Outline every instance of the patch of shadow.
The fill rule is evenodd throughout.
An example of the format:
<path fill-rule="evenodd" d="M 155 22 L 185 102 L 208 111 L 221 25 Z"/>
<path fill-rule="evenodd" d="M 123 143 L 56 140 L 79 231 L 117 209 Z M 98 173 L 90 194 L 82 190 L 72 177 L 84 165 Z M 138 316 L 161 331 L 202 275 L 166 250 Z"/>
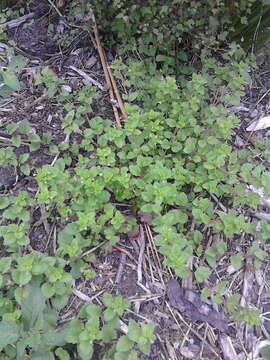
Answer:
<path fill-rule="evenodd" d="M 10 165 L 6 167 L 0 167 L 0 189 L 5 188 L 10 188 L 15 184 L 16 180 L 16 171 L 14 166 Z"/>
<path fill-rule="evenodd" d="M 119 282 L 118 288 L 121 294 L 126 298 L 137 296 L 144 294 L 144 292 L 137 284 L 137 273 L 136 271 L 127 269 L 123 274 L 120 283 Z"/>

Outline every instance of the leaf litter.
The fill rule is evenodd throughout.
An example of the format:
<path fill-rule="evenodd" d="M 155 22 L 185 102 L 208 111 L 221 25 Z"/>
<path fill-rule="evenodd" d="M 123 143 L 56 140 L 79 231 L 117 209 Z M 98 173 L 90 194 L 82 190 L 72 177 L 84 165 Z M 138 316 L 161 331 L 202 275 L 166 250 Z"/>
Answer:
<path fill-rule="evenodd" d="M 190 321 L 194 322 L 198 321 L 205 322 L 224 333 L 229 332 L 228 319 L 224 318 L 220 312 L 214 310 L 213 306 L 208 304 L 201 300 L 199 293 L 192 290 L 182 288 L 177 280 L 172 279 L 168 283 L 167 288 L 167 292 L 170 304 L 181 312 L 181 314 L 187 317 Z"/>

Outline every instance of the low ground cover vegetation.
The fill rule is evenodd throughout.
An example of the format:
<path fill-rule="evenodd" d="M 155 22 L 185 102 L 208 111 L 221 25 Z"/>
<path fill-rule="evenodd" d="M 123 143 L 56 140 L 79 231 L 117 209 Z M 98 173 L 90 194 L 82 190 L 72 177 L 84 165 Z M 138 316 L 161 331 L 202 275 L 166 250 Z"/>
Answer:
<path fill-rule="evenodd" d="M 151 234 L 157 254 L 158 274 L 164 297 L 166 285 L 162 280 L 172 277 L 185 281 L 189 279 L 202 300 L 211 304 L 220 317 L 209 325 L 234 337 L 239 323 L 250 328 L 260 328 L 263 320 L 259 303 L 255 305 L 252 297 L 244 301 L 239 286 L 233 287 L 232 276 L 243 273 L 247 267 L 255 272 L 264 268 L 268 257 L 269 221 L 258 209 L 264 209 L 259 189 L 265 198 L 270 197 L 269 145 L 263 137 L 252 140 L 243 134 L 242 118 L 236 112 L 257 68 L 255 53 L 250 54 L 236 41 L 238 30 L 234 14 L 238 14 L 244 26 L 260 4 L 261 15 L 268 5 L 256 1 L 208 2 L 203 6 L 197 1 L 152 1 L 130 5 L 130 1 L 73 1 L 62 8 L 70 31 L 91 32 L 91 15 L 93 10 L 107 46 L 116 47 L 110 66 L 122 91 L 127 116 L 119 126 L 114 122 L 105 93 L 106 89 L 88 82 L 84 84 L 69 73 L 70 67 L 57 63 L 63 54 L 44 54 L 45 59 L 39 60 L 25 51 L 20 51 L 7 24 L 2 26 L 0 49 L 4 59 L 0 69 L 0 93 L 3 118 L 0 134 L 1 188 L 0 209 L 1 213 L 0 304 L 0 348 L 3 359 L 120 359 L 130 360 L 150 358 L 163 326 L 153 318 L 140 318 L 140 312 L 130 315 L 132 300 L 128 301 L 115 287 L 91 298 L 78 291 L 77 284 L 89 284 L 98 278 L 96 261 L 122 242 L 130 251 L 130 244 L 145 233 Z M 49 18 L 56 10 L 59 2 L 46 2 L 45 17 L 49 16 L 46 30 L 54 35 L 58 23 Z M 33 8 L 6 9 L 4 23 Z M 18 113 L 11 114 L 5 109 L 16 99 Z M 69 314 L 76 295 L 83 301 Z M 225 319 L 233 325 L 221 327 L 220 322 Z M 57 45 L 62 45 L 60 32 Z M 240 143 L 235 140 L 240 136 L 244 140 Z M 38 238 L 34 234 L 42 228 Z M 135 268 L 140 265 L 140 254 Z"/>

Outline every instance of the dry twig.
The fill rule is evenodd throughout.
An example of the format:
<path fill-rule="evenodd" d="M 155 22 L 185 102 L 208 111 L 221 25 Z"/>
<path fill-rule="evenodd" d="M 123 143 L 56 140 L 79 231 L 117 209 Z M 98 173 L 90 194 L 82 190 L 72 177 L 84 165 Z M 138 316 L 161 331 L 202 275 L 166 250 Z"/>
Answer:
<path fill-rule="evenodd" d="M 124 266 L 126 262 L 126 254 L 122 253 L 121 252 L 120 259 L 120 260 L 116 276 L 115 283 L 118 284 L 120 283 L 122 277 Z"/>
<path fill-rule="evenodd" d="M 96 86 L 101 90 L 103 90 L 104 89 L 102 85 L 97 81 L 95 80 L 82 70 L 77 68 L 76 67 L 71 65 L 71 66 L 68 67 L 73 70 L 73 71 L 77 73 L 82 77 L 83 77 L 85 83 L 91 83 Z"/>
<path fill-rule="evenodd" d="M 143 227 L 144 226 L 140 225 L 140 237 L 139 235 L 140 243 L 140 250 L 138 260 L 137 272 L 138 276 L 138 282 L 141 283 L 142 281 L 142 265 L 143 257 L 145 249 L 145 239 Z"/>
<path fill-rule="evenodd" d="M 112 86 L 107 66 L 107 62 L 105 58 L 103 49 L 102 48 L 100 40 L 97 26 L 95 18 L 93 12 L 92 13 L 93 26 L 95 38 L 97 48 L 101 62 L 107 86 L 108 86 L 110 98 L 112 101 L 116 101 L 114 95 Z M 112 102 L 112 106 L 115 118 L 117 125 L 121 127 L 121 124 L 119 116 L 117 109 L 117 108 Z"/>
<path fill-rule="evenodd" d="M 33 18 L 35 14 L 36 13 L 32 12 L 28 14 L 27 14 L 16 19 L 11 20 L 6 22 L 2 24 L 0 24 L 0 28 L 3 27 L 8 27 L 6 28 L 11 29 L 17 27 L 21 24 L 28 20 Z"/>

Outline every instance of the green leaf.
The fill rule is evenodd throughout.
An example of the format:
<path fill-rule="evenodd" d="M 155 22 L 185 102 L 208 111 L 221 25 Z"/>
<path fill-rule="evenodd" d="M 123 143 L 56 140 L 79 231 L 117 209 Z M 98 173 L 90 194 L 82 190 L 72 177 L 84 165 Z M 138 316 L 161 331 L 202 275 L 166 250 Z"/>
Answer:
<path fill-rule="evenodd" d="M 197 281 L 199 282 L 203 282 L 205 280 L 210 276 L 211 272 L 208 267 L 200 266 L 195 272 L 195 276 Z"/>
<path fill-rule="evenodd" d="M 135 342 L 138 342 L 139 338 L 141 334 L 141 329 L 139 325 L 133 320 L 130 320 L 129 322 L 128 331 L 128 335 L 129 339 Z"/>
<path fill-rule="evenodd" d="M 24 340 L 19 340 L 16 345 L 17 357 L 17 358 L 21 358 L 24 359 L 24 357 L 23 357 L 25 354 L 25 350 L 28 345 L 26 339 L 22 339 Z"/>
<path fill-rule="evenodd" d="M 214 267 L 216 264 L 216 260 L 217 252 L 215 248 L 213 247 L 208 247 L 206 251 L 205 250 L 206 259 L 208 263 L 211 267 Z"/>
<path fill-rule="evenodd" d="M 205 300 L 209 298 L 210 296 L 211 298 L 211 294 L 212 294 L 210 290 L 206 287 L 204 287 L 201 292 L 201 295 L 202 299 L 206 299 Z"/>
<path fill-rule="evenodd" d="M 55 360 L 52 352 L 51 351 L 41 350 L 40 351 L 36 351 L 31 354 L 31 359 L 34 360 Z"/>
<path fill-rule="evenodd" d="M 223 241 L 219 241 L 216 245 L 216 246 L 218 253 L 222 255 L 227 249 L 227 244 Z"/>
<path fill-rule="evenodd" d="M 10 203 L 10 199 L 7 197 L 1 197 L 0 200 L 0 210 L 6 208 Z"/>
<path fill-rule="evenodd" d="M 6 125 L 6 129 L 8 133 L 9 134 L 13 134 L 18 128 L 20 123 L 14 123 L 12 122 Z"/>
<path fill-rule="evenodd" d="M 30 169 L 29 165 L 25 164 L 26 165 L 21 165 L 20 168 L 20 170 L 24 175 L 29 176 L 31 171 L 31 167 Z"/>
<path fill-rule="evenodd" d="M 18 79 L 16 75 L 8 71 L 2 71 L 2 73 L 1 73 L 3 77 L 4 81 L 5 84 L 14 91 L 19 91 L 20 89 L 20 84 Z"/>
<path fill-rule="evenodd" d="M 64 346 L 66 343 L 66 338 L 69 331 L 68 326 L 64 326 L 60 328 L 48 331 L 45 332 L 42 337 L 42 343 L 51 347 L 60 346 Z"/>
<path fill-rule="evenodd" d="M 28 153 L 23 153 L 25 154 L 21 154 L 19 157 L 19 163 L 21 164 L 27 161 L 29 157 L 30 154 Z"/>
<path fill-rule="evenodd" d="M 69 360 L 70 358 L 69 353 L 65 350 L 62 348 L 57 348 L 55 352 L 56 356 L 61 360 Z"/>
<path fill-rule="evenodd" d="M 5 97 L 6 97 L 10 96 L 13 92 L 13 90 L 9 87 L 6 85 L 4 85 L 0 87 L 0 96 Z"/>
<path fill-rule="evenodd" d="M 0 272 L 2 273 L 6 273 L 10 269 L 12 260 L 10 257 L 4 257 L 0 259 Z"/>
<path fill-rule="evenodd" d="M 12 136 L 11 140 L 12 144 L 16 147 L 19 147 L 21 144 L 21 139 L 20 135 L 15 135 L 13 136 Z"/>
<path fill-rule="evenodd" d="M 27 296 L 27 289 L 26 291 L 25 287 L 19 287 L 15 289 L 14 294 L 16 300 L 20 305 L 22 300 L 22 299 Z"/>
<path fill-rule="evenodd" d="M 116 347 L 117 351 L 121 352 L 125 352 L 131 350 L 134 344 L 135 343 L 131 340 L 130 340 L 128 336 L 124 335 L 125 336 L 121 336 L 117 343 Z"/>
<path fill-rule="evenodd" d="M 12 57 L 9 63 L 8 68 L 10 72 L 18 72 L 22 71 L 29 61 L 27 58 L 21 55 L 17 55 Z"/>
<path fill-rule="evenodd" d="M 82 360 L 88 360 L 92 358 L 93 352 L 93 345 L 88 341 L 82 341 L 78 346 L 78 352 Z"/>
<path fill-rule="evenodd" d="M 9 359 L 15 359 L 17 354 L 16 348 L 11 345 L 7 345 L 5 348 L 5 354 L 8 358 Z"/>
<path fill-rule="evenodd" d="M 123 352 L 117 352 L 115 355 L 114 360 L 138 360 L 138 358 L 137 351 L 135 350 L 131 350 L 133 351 Z"/>
<path fill-rule="evenodd" d="M 43 316 L 43 312 L 46 306 L 45 302 L 46 298 L 42 293 L 40 285 L 40 280 L 37 278 L 33 278 L 30 283 L 26 287 L 27 292 L 28 290 L 28 295 L 24 298 L 22 300 L 21 304 L 22 318 L 26 329 L 31 329 L 35 324 L 39 318 Z"/>
<path fill-rule="evenodd" d="M 51 301 L 52 301 L 52 305 L 59 310 L 61 310 L 68 302 L 69 298 L 69 294 L 65 294 L 67 295 L 61 295 L 53 297 Z"/>
<path fill-rule="evenodd" d="M 138 343 L 138 346 L 141 351 L 145 354 L 146 354 L 150 355 L 149 354 L 151 350 L 151 346 L 150 342 L 145 341 L 145 339 L 141 337 Z"/>
<path fill-rule="evenodd" d="M 141 325 L 142 333 L 142 337 L 146 339 L 150 342 L 154 341 L 155 339 L 154 331 L 155 325 L 154 323 L 142 323 Z"/>
<path fill-rule="evenodd" d="M 239 254 L 233 255 L 230 257 L 230 261 L 232 265 L 235 270 L 239 270 L 242 266 L 242 262 L 244 258 L 243 254 L 241 253 L 237 253 Z"/>
<path fill-rule="evenodd" d="M 73 319 L 69 324 L 68 332 L 66 336 L 66 341 L 73 344 L 78 344 L 79 342 L 79 336 L 83 330 L 83 324 L 77 319 Z"/>
<path fill-rule="evenodd" d="M 260 353 L 263 357 L 265 360 L 270 360 L 270 345 L 268 345 L 264 347 L 260 350 Z"/>
<path fill-rule="evenodd" d="M 112 326 L 108 325 L 104 325 L 102 329 L 101 337 L 103 342 L 107 343 L 116 338 L 117 335 L 116 332 Z"/>
<path fill-rule="evenodd" d="M 19 271 L 18 269 L 14 269 L 12 272 L 12 278 L 16 284 L 21 285 L 26 285 L 31 280 L 32 276 L 32 274 L 31 273 L 27 271 L 23 272 L 24 271 Z"/>
<path fill-rule="evenodd" d="M 196 140 L 192 138 L 188 138 L 186 142 L 185 141 L 184 153 L 189 154 L 193 152 L 195 148 L 196 144 Z"/>
<path fill-rule="evenodd" d="M 0 323 L 0 335 L 1 333 L 0 340 L 0 348 L 2 348 L 8 345 L 14 344 L 18 339 L 19 337 L 19 328 L 15 321 L 8 321 L 2 320 Z"/>
<path fill-rule="evenodd" d="M 29 134 L 31 126 L 29 121 L 25 119 L 21 121 L 17 124 L 20 130 L 20 133 L 27 134 Z"/>
<path fill-rule="evenodd" d="M 54 285 L 52 285 L 48 283 L 44 283 L 41 288 L 42 292 L 42 293 L 46 298 L 50 298 L 51 297 L 55 294 L 55 290 L 53 286 Z"/>

